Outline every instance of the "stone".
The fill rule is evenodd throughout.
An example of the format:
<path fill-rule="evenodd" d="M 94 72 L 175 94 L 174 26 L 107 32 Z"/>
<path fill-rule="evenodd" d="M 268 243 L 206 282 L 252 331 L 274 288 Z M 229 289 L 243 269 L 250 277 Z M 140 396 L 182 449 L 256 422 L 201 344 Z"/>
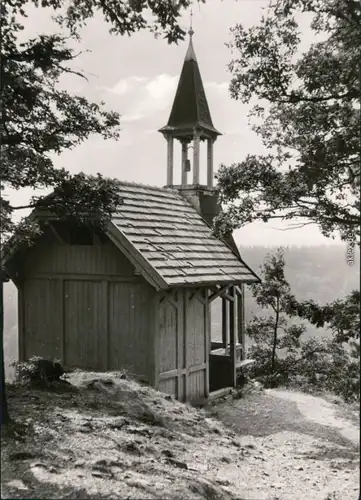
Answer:
<path fill-rule="evenodd" d="M 184 462 L 179 461 L 173 458 L 168 458 L 167 461 L 170 464 L 181 469 L 188 470 L 188 465 Z"/>
<path fill-rule="evenodd" d="M 25 485 L 23 481 L 19 479 L 15 479 L 11 481 L 10 481 L 7 483 L 6 483 L 8 487 L 15 488 L 21 490 L 28 490 L 29 488 Z"/>
<path fill-rule="evenodd" d="M 9 460 L 26 460 L 36 458 L 36 455 L 32 453 L 28 452 L 14 452 L 9 455 Z"/>

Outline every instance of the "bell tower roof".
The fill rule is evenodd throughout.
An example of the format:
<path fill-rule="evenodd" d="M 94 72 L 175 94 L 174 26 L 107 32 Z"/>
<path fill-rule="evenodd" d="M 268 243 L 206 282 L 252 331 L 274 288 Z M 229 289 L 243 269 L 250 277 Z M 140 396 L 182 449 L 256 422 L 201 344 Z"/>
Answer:
<path fill-rule="evenodd" d="M 198 64 L 193 45 L 193 30 L 191 25 L 189 36 L 189 42 L 171 112 L 166 126 L 159 130 L 167 141 L 167 187 L 174 186 L 174 143 L 178 141 L 181 145 L 181 161 L 180 165 L 181 179 L 180 189 L 188 191 L 188 173 L 192 172 L 192 186 L 197 190 L 200 184 L 204 171 L 200 161 L 201 143 L 206 142 L 207 148 L 206 163 L 207 185 L 202 186 L 213 191 L 213 145 L 220 133 L 214 128 Z M 190 148 L 192 152 L 193 160 L 188 158 Z"/>
<path fill-rule="evenodd" d="M 166 126 L 159 130 L 166 135 L 171 135 L 176 138 L 180 137 L 184 137 L 188 135 L 192 138 L 194 129 L 199 130 L 204 137 L 216 138 L 220 133 L 214 128 L 206 96 L 199 68 L 194 49 L 192 40 L 194 32 L 192 28 L 188 31 L 189 37 L 189 45 L 185 57 L 176 93 L 170 115 Z"/>

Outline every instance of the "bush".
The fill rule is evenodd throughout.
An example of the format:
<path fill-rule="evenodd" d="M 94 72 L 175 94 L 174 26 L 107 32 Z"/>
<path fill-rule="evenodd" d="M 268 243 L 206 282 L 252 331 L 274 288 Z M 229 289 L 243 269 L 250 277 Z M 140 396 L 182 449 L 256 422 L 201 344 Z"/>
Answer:
<path fill-rule="evenodd" d="M 34 356 L 26 361 L 12 363 L 15 368 L 15 377 L 17 382 L 23 384 L 33 383 L 42 385 L 58 381 L 65 372 L 59 360 L 48 360 L 38 356 Z"/>
<path fill-rule="evenodd" d="M 272 372 L 270 361 L 271 349 L 259 344 L 255 344 L 250 348 L 249 355 L 256 361 L 249 371 L 249 375 L 260 382 L 266 387 L 291 386 L 310 391 L 327 391 L 342 397 L 347 402 L 360 401 L 360 343 L 354 341 L 350 344 L 342 345 L 327 338 L 311 338 L 305 341 L 301 341 L 301 347 L 298 353 L 286 352 L 282 358 L 276 358 L 275 370 Z"/>
<path fill-rule="evenodd" d="M 348 402 L 360 401 L 360 341 L 351 339 L 358 338 L 359 318 L 360 320 L 359 293 L 354 292 L 344 300 L 322 307 L 310 301 L 299 303 L 292 294 L 284 272 L 285 263 L 283 250 L 279 249 L 274 255 L 268 254 L 261 269 L 262 282 L 251 285 L 252 295 L 265 314 L 252 317 L 247 327 L 246 333 L 253 343 L 249 351 L 249 356 L 257 362 L 250 368 L 249 375 L 260 382 L 266 387 L 274 387 L 282 385 L 292 385 L 304 390 L 333 392 Z M 304 340 L 304 335 L 307 329 L 306 325 L 295 323 L 291 317 L 296 314 L 319 327 L 327 323 L 334 335 L 331 339 L 324 337 L 315 337 Z"/>

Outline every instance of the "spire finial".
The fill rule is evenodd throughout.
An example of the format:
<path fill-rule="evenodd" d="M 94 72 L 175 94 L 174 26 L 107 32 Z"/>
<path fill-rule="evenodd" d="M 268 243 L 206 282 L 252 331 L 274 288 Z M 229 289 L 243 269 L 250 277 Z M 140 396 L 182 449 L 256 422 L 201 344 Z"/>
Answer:
<path fill-rule="evenodd" d="M 188 32 L 188 33 L 190 37 L 191 39 L 194 33 L 192 26 L 192 22 L 193 12 L 191 7 L 190 14 L 190 28 Z"/>
<path fill-rule="evenodd" d="M 194 50 L 192 41 L 192 37 L 194 33 L 192 25 L 192 22 L 193 12 L 191 8 L 190 15 L 190 28 L 188 32 L 190 38 L 189 39 L 189 44 L 187 52 L 185 57 L 185 61 L 189 60 L 193 60 L 196 61 L 196 58 Z"/>

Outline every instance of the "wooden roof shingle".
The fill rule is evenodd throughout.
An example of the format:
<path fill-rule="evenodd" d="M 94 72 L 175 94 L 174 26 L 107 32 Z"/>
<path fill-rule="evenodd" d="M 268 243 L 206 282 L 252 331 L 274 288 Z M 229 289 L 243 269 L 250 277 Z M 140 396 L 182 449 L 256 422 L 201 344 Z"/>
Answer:
<path fill-rule="evenodd" d="M 160 278 L 160 283 L 165 287 L 185 285 L 195 285 L 257 282 L 259 279 L 245 263 L 222 241 L 218 239 L 212 234 L 212 230 L 186 198 L 177 191 L 166 188 L 160 188 L 130 183 L 120 182 L 119 187 L 123 202 L 120 212 L 115 215 L 112 220 L 112 225 L 126 241 L 129 253 L 133 249 L 139 262 L 144 264 Z M 116 238 L 116 231 L 112 234 Z"/>

